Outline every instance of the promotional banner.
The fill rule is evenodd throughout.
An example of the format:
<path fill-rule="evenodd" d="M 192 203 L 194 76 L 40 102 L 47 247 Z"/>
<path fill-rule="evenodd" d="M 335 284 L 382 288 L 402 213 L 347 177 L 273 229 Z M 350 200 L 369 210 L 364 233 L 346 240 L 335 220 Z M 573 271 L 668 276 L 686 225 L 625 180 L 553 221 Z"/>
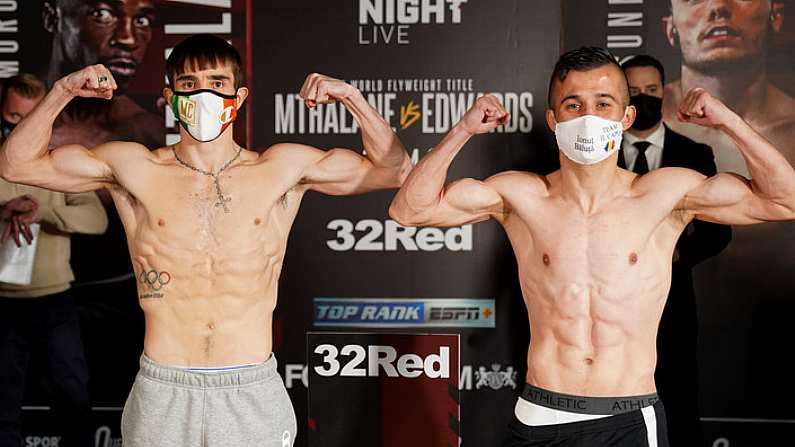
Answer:
<path fill-rule="evenodd" d="M 479 95 L 491 92 L 501 99 L 512 116 L 510 122 L 493 133 L 474 137 L 457 157 L 450 171 L 450 178 L 471 177 L 482 179 L 507 169 L 554 170 L 558 154 L 544 120 L 547 85 L 558 51 L 561 12 L 553 2 L 448 0 L 434 1 L 363 0 L 340 2 L 300 1 L 258 4 L 254 10 L 254 28 L 253 48 L 255 77 L 252 84 L 255 147 L 265 147 L 284 140 L 328 148 L 341 147 L 361 152 L 362 143 L 353 118 L 339 103 L 308 109 L 296 95 L 308 73 L 316 72 L 345 80 L 356 86 L 393 127 L 414 161 L 421 159 L 447 133 Z M 483 446 L 498 444 L 505 434 L 525 375 L 529 330 L 512 251 L 503 231 L 495 222 L 449 228 L 405 228 L 388 218 L 387 212 L 394 190 L 353 197 L 331 197 L 309 192 L 304 198 L 289 240 L 276 313 L 274 349 L 284 370 L 285 382 L 299 416 L 305 414 L 306 388 L 301 378 L 305 370 L 303 335 L 308 330 L 345 330 L 461 334 L 461 399 L 462 445 Z M 434 308 L 449 299 L 446 309 Z M 299 441 L 307 438 L 299 431 Z"/>
<path fill-rule="evenodd" d="M 242 54 L 249 96 L 235 124 L 235 141 L 259 152 L 278 142 L 296 142 L 324 149 L 345 148 L 361 153 L 363 145 L 354 117 L 338 103 L 309 109 L 297 95 L 308 73 L 320 73 L 352 83 L 393 128 L 415 163 L 430 152 L 480 95 L 492 92 L 510 112 L 510 121 L 489 134 L 473 137 L 455 159 L 448 178 L 486 178 L 505 169 L 547 173 L 557 169 L 558 152 L 544 115 L 550 74 L 560 52 L 584 45 L 605 46 L 622 60 L 636 54 L 652 54 L 666 67 L 666 119 L 671 128 L 712 146 L 719 170 L 749 174 L 734 144 L 717 133 L 690 128 L 671 119 L 672 101 L 696 81 L 704 82 L 795 162 L 791 143 L 795 66 L 795 6 L 790 1 L 580 0 L 543 1 L 501 0 L 295 0 L 287 2 L 242 0 L 0 0 L 0 79 L 22 72 L 35 73 L 51 85 L 62 76 L 89 64 L 104 63 L 121 86 L 112 101 L 77 100 L 65 110 L 55 127 L 52 144 L 79 143 L 90 147 L 111 140 L 135 140 L 153 149 L 178 141 L 176 122 L 163 98 L 165 59 L 175 44 L 194 33 L 212 33 L 229 40 Z M 321 341 L 338 331 L 373 334 L 439 334 L 460 337 L 460 350 L 449 366 L 450 378 L 457 377 L 460 441 L 463 446 L 494 446 L 504 437 L 525 377 L 530 332 L 511 247 L 501 227 L 493 221 L 450 228 L 407 228 L 388 218 L 387 210 L 396 191 L 382 191 L 352 198 L 307 193 L 290 234 L 274 319 L 274 353 L 298 418 L 297 446 L 307 446 L 328 424 L 320 424 L 324 403 L 306 390 L 323 354 L 307 350 L 307 332 Z M 795 228 L 791 222 L 735 229 L 729 248 L 696 268 L 703 426 L 709 447 L 776 445 L 793 438 L 790 377 L 785 349 L 792 337 L 788 317 L 794 313 Z M 111 219 L 106 235 L 72 237 L 72 266 L 77 277 L 73 291 L 79 307 L 90 380 L 95 442 L 98 447 L 120 445 L 119 420 L 143 348 L 143 319 L 123 229 L 107 193 L 99 191 Z M 42 379 L 47 359 L 33 360 L 22 422 L 26 445 L 56 445 L 60 441 L 48 386 Z M 747 39 L 749 47 L 734 59 L 703 59 L 698 39 L 709 34 Z M 412 350 L 394 341 L 330 343 L 369 355 L 369 346 L 394 346 L 396 360 L 405 354 L 442 356 L 440 349 Z"/>

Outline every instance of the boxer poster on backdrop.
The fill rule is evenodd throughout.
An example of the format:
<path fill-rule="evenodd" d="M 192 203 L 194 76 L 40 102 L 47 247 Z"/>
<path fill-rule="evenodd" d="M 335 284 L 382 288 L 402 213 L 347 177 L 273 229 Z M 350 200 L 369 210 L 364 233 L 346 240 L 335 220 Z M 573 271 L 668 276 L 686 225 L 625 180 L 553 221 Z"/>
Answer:
<path fill-rule="evenodd" d="M 707 2 L 690 2 L 682 0 L 638 1 L 616 1 L 564 0 L 564 50 L 583 45 L 605 46 L 622 59 L 635 54 L 649 54 L 661 60 L 666 69 L 665 122 L 673 129 L 695 140 L 712 146 L 719 170 L 748 175 L 744 163 L 733 142 L 711 130 L 704 131 L 678 122 L 672 115 L 676 100 L 683 89 L 700 85 L 723 100 L 782 150 L 791 163 L 795 163 L 795 147 L 791 143 L 795 125 L 795 109 L 792 97 L 795 93 L 795 54 L 795 5 L 792 1 L 758 0 Z M 794 338 L 788 316 L 795 314 L 795 282 L 791 273 L 795 260 L 795 223 L 788 222 L 749 227 L 734 227 L 732 243 L 720 254 L 695 268 L 695 284 L 700 323 L 699 360 L 703 427 L 709 446 L 759 446 L 786 443 L 794 438 L 792 426 L 795 414 L 788 403 L 795 398 L 795 392 L 783 385 L 791 380 L 781 348 Z M 710 47 L 708 33 L 720 33 L 741 43 L 724 48 Z"/>

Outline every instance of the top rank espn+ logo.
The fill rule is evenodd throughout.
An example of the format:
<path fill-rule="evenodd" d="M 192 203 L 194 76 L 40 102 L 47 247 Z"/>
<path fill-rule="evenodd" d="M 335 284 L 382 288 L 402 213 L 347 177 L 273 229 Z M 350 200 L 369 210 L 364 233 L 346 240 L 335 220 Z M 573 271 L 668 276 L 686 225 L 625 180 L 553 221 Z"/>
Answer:
<path fill-rule="evenodd" d="M 359 0 L 358 19 L 359 26 L 358 33 L 358 41 L 360 45 L 396 44 L 403 45 L 410 44 L 409 33 L 411 25 L 426 24 L 460 24 L 462 20 L 462 6 L 469 0 Z"/>
<path fill-rule="evenodd" d="M 494 328 L 496 323 L 495 309 L 496 304 L 494 299 L 443 298 L 410 299 L 392 298 L 339 298 L 315 297 L 313 301 L 314 309 L 314 326 L 319 327 L 457 327 Z"/>

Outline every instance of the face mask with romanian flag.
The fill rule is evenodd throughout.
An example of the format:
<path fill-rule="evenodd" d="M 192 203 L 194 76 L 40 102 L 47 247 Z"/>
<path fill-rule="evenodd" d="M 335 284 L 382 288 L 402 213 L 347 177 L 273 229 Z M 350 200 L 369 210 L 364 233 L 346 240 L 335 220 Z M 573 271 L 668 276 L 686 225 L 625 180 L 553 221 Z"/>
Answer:
<path fill-rule="evenodd" d="M 609 120 L 593 115 L 586 115 L 568 121 L 557 123 L 555 131 L 556 139 L 560 150 L 571 160 L 579 164 L 588 165 L 599 163 L 613 154 L 621 145 L 623 134 L 623 122 Z"/>
<path fill-rule="evenodd" d="M 225 95 L 209 89 L 203 89 L 186 92 L 174 92 L 171 103 L 172 109 L 175 116 L 185 130 L 196 140 L 202 142 L 210 142 L 219 137 L 234 121 L 237 114 L 236 95 Z"/>

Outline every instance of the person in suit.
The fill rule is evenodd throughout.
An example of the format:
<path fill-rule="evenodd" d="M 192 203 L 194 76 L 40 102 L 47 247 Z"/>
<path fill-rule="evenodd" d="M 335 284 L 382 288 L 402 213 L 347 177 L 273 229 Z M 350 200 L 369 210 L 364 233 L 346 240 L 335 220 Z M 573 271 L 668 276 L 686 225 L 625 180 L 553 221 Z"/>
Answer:
<path fill-rule="evenodd" d="M 698 322 L 692 271 L 695 265 L 721 252 L 731 241 L 731 227 L 697 220 L 693 221 L 678 240 L 673 260 L 671 289 L 661 318 L 657 342 L 658 360 L 655 376 L 658 392 L 664 403 L 671 445 L 698 445 L 701 441 L 698 389 Z M 717 170 L 713 153 L 709 146 L 698 143 L 668 128 L 662 121 L 664 69 L 661 63 L 651 56 L 640 55 L 623 62 L 622 67 L 627 77 L 631 96 L 630 103 L 637 109 L 637 116 L 631 128 L 625 132 L 618 160 L 618 166 L 642 175 L 654 169 L 666 167 L 683 167 L 695 170 L 707 176 L 715 175 Z"/>
<path fill-rule="evenodd" d="M 44 366 L 53 410 L 54 432 L 61 436 L 58 445 L 65 447 L 86 447 L 94 445 L 90 424 L 89 376 L 78 309 L 73 296 L 70 283 L 74 278 L 70 265 L 70 237 L 75 234 L 100 234 L 107 229 L 108 219 L 100 200 L 94 193 L 65 194 L 0 179 L 0 243 L 32 244 L 36 238 L 35 256 L 29 283 L 9 283 L 10 277 L 0 281 L 0 447 L 20 447 L 25 439 L 21 431 L 25 386 L 37 378 L 33 364 L 40 363 Z M 1 144 L 21 121 L 33 111 L 47 93 L 45 84 L 33 75 L 23 73 L 4 80 L 0 102 Z M 30 227 L 39 223 L 41 231 L 34 233 Z"/>

